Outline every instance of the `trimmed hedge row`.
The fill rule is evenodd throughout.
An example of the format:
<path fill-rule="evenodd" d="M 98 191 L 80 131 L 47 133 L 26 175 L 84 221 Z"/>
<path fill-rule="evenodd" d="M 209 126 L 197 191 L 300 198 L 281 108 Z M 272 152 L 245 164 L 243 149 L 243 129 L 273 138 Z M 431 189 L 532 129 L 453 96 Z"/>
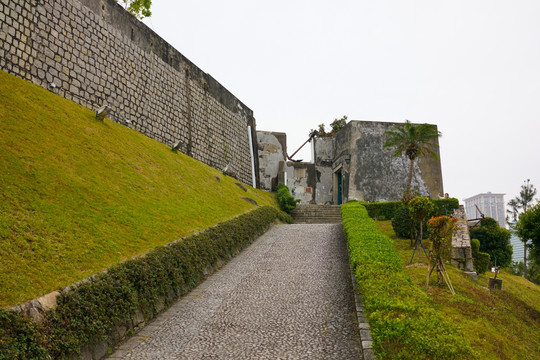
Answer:
<path fill-rule="evenodd" d="M 45 314 L 45 320 L 40 324 L 36 324 L 11 311 L 0 310 L 0 359 L 66 359 L 76 357 L 87 347 L 102 343 L 112 346 L 127 334 L 132 334 L 137 323 L 154 318 L 159 311 L 203 281 L 207 274 L 239 252 L 267 229 L 278 218 L 288 221 L 288 216 L 269 206 L 265 206 L 167 246 L 158 247 L 143 257 L 127 261 L 112 268 L 62 293 L 57 299 L 58 305 L 56 309 Z"/>
<path fill-rule="evenodd" d="M 456 198 L 447 198 L 443 199 L 431 199 L 434 204 L 434 215 L 432 216 L 450 216 L 453 214 L 454 210 L 459 208 L 459 200 Z"/>
<path fill-rule="evenodd" d="M 436 312 L 428 295 L 422 290 L 404 273 L 402 262 L 391 239 L 383 235 L 362 204 L 353 202 L 342 205 L 341 209 L 344 233 L 348 243 L 351 265 L 355 273 L 359 291 L 362 295 L 366 316 L 370 325 L 374 351 L 379 358 L 386 359 L 469 359 L 473 357 L 471 348 L 464 336 L 456 326 Z"/>
<path fill-rule="evenodd" d="M 396 211 L 402 206 L 402 202 L 398 201 L 380 202 L 374 202 L 370 203 L 362 201 L 361 203 L 366 209 L 370 217 L 374 219 L 381 220 L 389 220 L 393 218 Z"/>
<path fill-rule="evenodd" d="M 404 205 L 401 201 L 377 202 L 370 203 L 362 201 L 361 204 L 364 205 L 370 217 L 377 220 L 389 220 L 394 218 L 396 211 Z M 451 216 L 454 210 L 459 208 L 459 203 L 458 199 L 452 198 L 444 199 L 431 199 L 434 205 L 434 216 L 440 216 L 442 215 Z"/>

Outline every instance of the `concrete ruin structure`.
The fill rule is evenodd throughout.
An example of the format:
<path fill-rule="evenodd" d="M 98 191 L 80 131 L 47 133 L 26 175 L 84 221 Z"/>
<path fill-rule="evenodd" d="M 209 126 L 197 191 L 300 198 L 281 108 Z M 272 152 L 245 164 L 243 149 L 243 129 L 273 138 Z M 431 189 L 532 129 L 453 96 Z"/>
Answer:
<path fill-rule="evenodd" d="M 452 257 L 451 261 L 453 265 L 463 270 L 468 273 L 472 273 L 473 271 L 472 251 L 467 218 L 463 204 L 459 208 L 454 211 L 453 216 L 457 218 L 456 224 L 457 228 L 452 237 Z"/>
<path fill-rule="evenodd" d="M 271 191 L 280 183 L 286 184 L 294 197 L 301 200 L 300 204 L 332 204 L 337 205 L 352 200 L 375 202 L 400 200 L 405 189 L 410 163 L 406 156 L 394 157 L 392 149 L 384 148 L 385 132 L 400 124 L 387 122 L 351 121 L 336 134 L 330 137 L 316 137 L 311 141 L 313 162 L 302 162 L 288 161 L 287 155 L 286 134 L 266 131 L 257 131 L 260 188 Z M 427 156 L 416 159 L 411 188 L 417 190 L 422 196 L 437 197 L 443 190 L 441 164 L 439 160 Z M 437 149 L 435 150 L 438 155 L 438 139 L 434 139 Z"/>

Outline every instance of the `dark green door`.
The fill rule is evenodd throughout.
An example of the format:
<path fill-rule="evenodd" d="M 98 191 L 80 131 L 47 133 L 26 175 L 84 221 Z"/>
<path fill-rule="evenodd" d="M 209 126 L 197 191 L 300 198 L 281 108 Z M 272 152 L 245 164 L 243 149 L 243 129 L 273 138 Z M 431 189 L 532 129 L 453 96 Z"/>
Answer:
<path fill-rule="evenodd" d="M 337 195 L 337 205 L 341 205 L 342 203 L 342 174 L 340 170 L 337 174 L 337 190 L 338 188 Z"/>

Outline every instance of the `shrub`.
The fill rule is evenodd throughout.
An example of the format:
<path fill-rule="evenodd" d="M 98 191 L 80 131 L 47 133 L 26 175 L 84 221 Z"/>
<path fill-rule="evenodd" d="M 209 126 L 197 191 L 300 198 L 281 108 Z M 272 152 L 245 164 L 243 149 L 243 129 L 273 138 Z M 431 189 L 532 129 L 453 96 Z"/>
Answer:
<path fill-rule="evenodd" d="M 505 267 L 511 265 L 512 259 L 512 247 L 509 242 L 511 235 L 510 231 L 504 228 L 501 228 L 496 220 L 492 218 L 487 217 L 481 219 L 478 227 L 473 228 L 470 232 L 471 238 L 477 238 L 480 242 L 480 251 L 484 252 L 489 254 L 491 259 L 496 260 L 498 266 Z"/>
<path fill-rule="evenodd" d="M 456 224 L 457 220 L 456 218 L 442 215 L 444 216 L 432 217 L 428 222 L 428 228 L 430 232 L 431 245 L 431 249 L 436 260 L 442 261 L 446 261 L 450 259 L 452 251 L 452 244 L 451 242 L 452 236 L 457 228 Z"/>
<path fill-rule="evenodd" d="M 289 214 L 295 209 L 297 204 L 300 200 L 295 200 L 290 193 L 288 187 L 283 184 L 279 184 L 277 187 L 277 200 L 279 205 L 281 209 L 282 210 Z"/>
<path fill-rule="evenodd" d="M 265 206 L 166 246 L 159 247 L 144 256 L 115 266 L 104 273 L 99 274 L 62 294 L 57 299 L 58 305 L 55 310 L 47 312 L 41 329 L 13 312 L 0 311 L 0 359 L 24 358 L 61 359 L 77 357 L 85 346 L 102 341 L 112 345 L 118 341 L 119 334 L 115 334 L 115 329 L 124 328 L 131 332 L 134 326 L 132 320 L 135 314 L 142 314 L 146 321 L 150 320 L 162 309 L 180 295 L 184 294 L 204 280 L 206 273 L 216 267 L 219 262 L 227 261 L 267 229 L 270 224 L 280 215 L 278 210 L 269 206 Z"/>
<path fill-rule="evenodd" d="M 381 233 L 374 221 L 369 217 L 366 208 L 359 203 L 348 203 L 341 206 L 344 233 L 347 241 L 351 264 L 356 277 L 359 292 L 362 294 L 366 316 L 369 322 L 373 339 L 373 347 L 377 357 L 382 359 L 472 359 L 472 351 L 468 342 L 457 326 L 435 311 L 431 299 L 404 273 L 402 262 L 391 239 Z"/>
<path fill-rule="evenodd" d="M 42 334 L 40 327 L 29 319 L 18 315 L 17 313 L 0 309 L 0 359 L 51 359 L 44 346 Z"/>
<path fill-rule="evenodd" d="M 281 221 L 288 224 L 292 224 L 294 221 L 293 217 L 289 214 L 283 211 L 279 211 L 277 215 L 277 218 Z"/>
<path fill-rule="evenodd" d="M 489 270 L 490 256 L 488 253 L 480 252 L 480 240 L 472 238 L 471 241 L 471 249 L 473 261 L 474 268 L 476 272 L 480 274 L 485 272 Z"/>
<path fill-rule="evenodd" d="M 399 201 L 391 201 L 389 202 L 377 202 L 371 203 L 365 202 L 361 202 L 365 207 L 370 217 L 377 220 L 387 220 L 392 219 L 395 215 L 396 211 L 402 207 L 402 203 Z"/>
<path fill-rule="evenodd" d="M 489 270 L 490 261 L 490 257 L 489 253 L 479 252 L 475 267 L 477 272 L 480 273 L 484 273 Z"/>
<path fill-rule="evenodd" d="M 386 202 L 377 202 L 371 203 L 365 202 L 361 202 L 365 207 L 370 217 L 377 220 L 382 220 L 393 219 L 397 213 L 398 210 L 404 206 L 402 201 L 390 201 Z M 459 203 L 458 199 L 452 198 L 447 199 L 431 199 L 434 205 L 434 209 L 430 216 L 451 216 L 454 210 L 459 208 Z"/>
<path fill-rule="evenodd" d="M 452 216 L 455 209 L 459 209 L 459 203 L 458 199 L 454 198 L 446 198 L 444 199 L 432 199 L 434 206 L 434 211 L 432 216 Z"/>
<path fill-rule="evenodd" d="M 392 226 L 394 231 L 398 237 L 403 238 L 407 238 L 414 239 L 415 235 L 414 236 L 417 227 L 412 219 L 409 214 L 409 210 L 408 206 L 401 206 L 395 213 L 394 217 L 392 219 Z"/>
<path fill-rule="evenodd" d="M 394 204 L 401 204 L 394 213 L 392 220 L 392 226 L 394 231 L 398 237 L 414 239 L 419 230 L 420 230 L 419 223 L 411 218 L 409 211 L 409 205 L 405 205 L 401 202 L 388 202 L 394 206 Z M 459 207 L 459 203 L 457 199 L 452 198 L 448 199 L 431 199 L 433 206 L 433 210 L 428 215 L 428 217 L 447 216 L 452 215 L 453 211 Z M 427 227 L 427 221 L 423 220 L 423 233 L 427 237 L 429 234 Z"/>

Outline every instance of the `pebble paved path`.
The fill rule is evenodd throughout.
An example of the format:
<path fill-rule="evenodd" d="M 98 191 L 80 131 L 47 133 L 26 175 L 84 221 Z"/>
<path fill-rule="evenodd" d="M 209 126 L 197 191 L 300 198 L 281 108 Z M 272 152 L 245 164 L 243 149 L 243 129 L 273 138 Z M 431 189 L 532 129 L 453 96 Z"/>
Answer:
<path fill-rule="evenodd" d="M 340 224 L 294 224 L 275 226 L 203 283 L 161 315 L 113 353 L 108 359 L 161 359 L 324 359 L 362 359 L 362 352 L 355 315 L 355 309 L 345 244 Z"/>

